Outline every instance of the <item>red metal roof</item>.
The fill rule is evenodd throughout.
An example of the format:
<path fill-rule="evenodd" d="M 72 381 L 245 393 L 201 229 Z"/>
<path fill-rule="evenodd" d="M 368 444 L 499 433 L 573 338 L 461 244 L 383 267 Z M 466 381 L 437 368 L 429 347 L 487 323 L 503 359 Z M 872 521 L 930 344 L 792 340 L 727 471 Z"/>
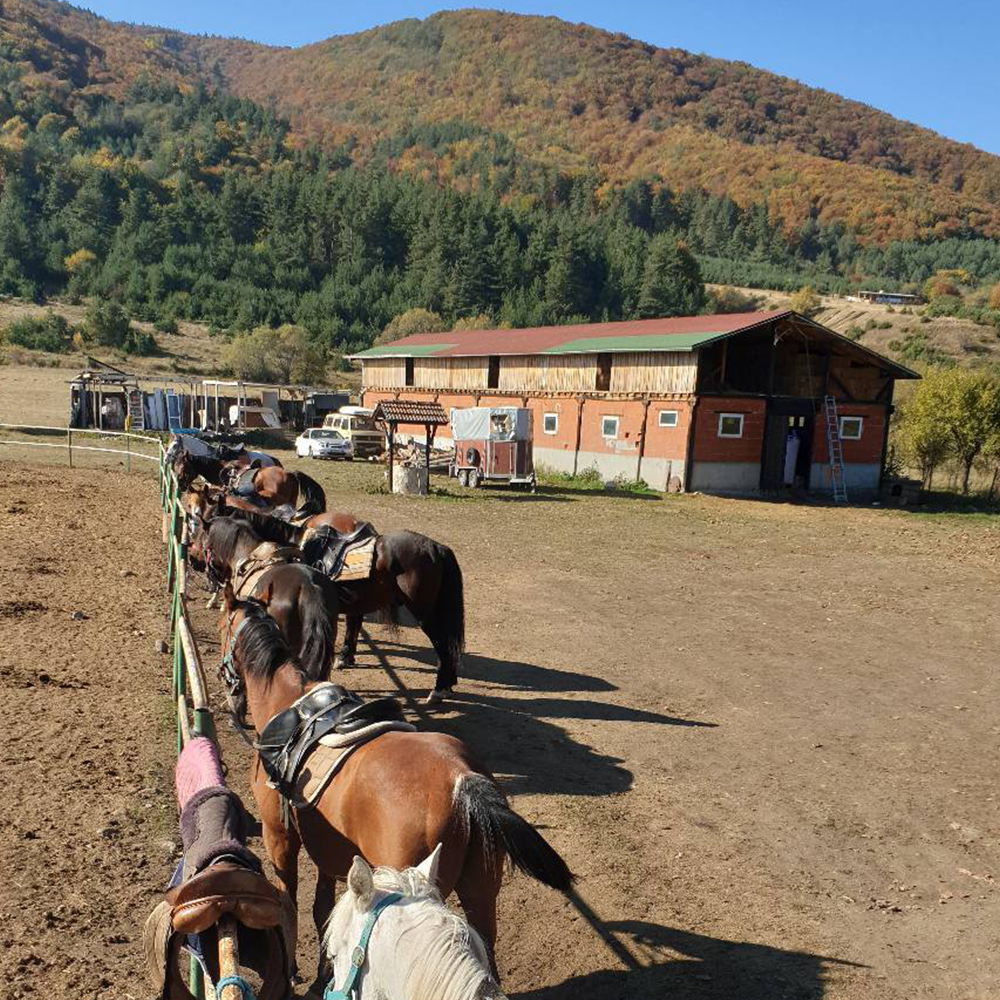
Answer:
<path fill-rule="evenodd" d="M 702 342 L 715 336 L 726 336 L 790 314 L 786 309 L 776 311 L 711 315 L 516 329 L 484 330 L 415 334 L 386 345 L 378 345 L 355 356 L 360 358 L 386 356 L 435 356 L 525 355 L 547 353 L 573 353 L 575 341 L 588 342 L 577 350 L 581 353 L 602 350 L 594 341 L 607 340 L 609 349 L 628 350 L 628 339 L 638 337 L 634 350 L 651 350 L 648 338 L 664 339 L 652 349 L 670 350 L 670 338 L 677 338 L 676 350 L 689 351 L 694 338 Z"/>

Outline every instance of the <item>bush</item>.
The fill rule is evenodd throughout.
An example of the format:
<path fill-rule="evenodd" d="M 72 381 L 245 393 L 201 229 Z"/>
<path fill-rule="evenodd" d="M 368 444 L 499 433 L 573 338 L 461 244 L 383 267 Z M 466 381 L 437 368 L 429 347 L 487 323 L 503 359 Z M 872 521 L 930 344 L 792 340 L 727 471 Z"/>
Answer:
<path fill-rule="evenodd" d="M 749 295 L 735 288 L 727 286 L 715 290 L 709 293 L 709 305 L 712 313 L 721 314 L 752 312 L 759 308 L 760 296 Z"/>
<path fill-rule="evenodd" d="M 9 343 L 25 348 L 56 353 L 65 353 L 71 350 L 73 346 L 74 330 L 64 317 L 49 310 L 44 317 L 27 317 L 13 322 L 5 329 L 5 336 Z"/>
<path fill-rule="evenodd" d="M 430 332 L 443 332 L 448 328 L 438 313 L 422 308 L 411 308 L 393 318 L 375 340 L 376 344 L 390 343 L 411 335 Z"/>
<path fill-rule="evenodd" d="M 865 329 L 861 326 L 857 324 L 852 324 L 845 330 L 844 335 L 849 339 L 853 341 L 859 341 L 865 332 Z"/>
<path fill-rule="evenodd" d="M 178 325 L 176 319 L 171 315 L 160 315 L 153 321 L 154 329 L 158 332 L 166 334 L 178 334 Z"/>
<path fill-rule="evenodd" d="M 810 316 L 819 311 L 822 306 L 822 302 L 820 297 L 814 289 L 810 285 L 806 285 L 801 288 L 791 297 L 790 308 L 794 311 L 804 316 Z"/>

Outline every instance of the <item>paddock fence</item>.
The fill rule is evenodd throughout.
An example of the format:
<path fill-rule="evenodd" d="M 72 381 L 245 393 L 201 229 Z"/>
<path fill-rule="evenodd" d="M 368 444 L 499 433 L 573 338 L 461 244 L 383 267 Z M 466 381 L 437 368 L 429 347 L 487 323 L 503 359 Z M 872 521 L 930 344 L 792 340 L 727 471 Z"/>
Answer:
<path fill-rule="evenodd" d="M 188 519 L 183 508 L 176 476 L 167 461 L 162 441 L 153 438 L 159 448 L 156 455 L 162 515 L 162 533 L 166 551 L 166 586 L 169 596 L 169 630 L 172 658 L 172 698 L 176 707 L 177 753 L 193 737 L 208 737 L 218 746 L 216 727 L 210 702 L 206 675 L 188 612 L 187 577 Z M 205 976 L 201 965 L 193 955 L 190 960 L 189 989 L 195 997 L 219 1000 L 246 1000 L 240 986 L 237 924 L 231 916 L 223 916 L 217 925 L 220 978 L 230 980 L 217 996 Z"/>
<path fill-rule="evenodd" d="M 159 437 L 122 431 L 105 431 L 94 429 L 81 429 L 52 425 L 37 425 L 10 423 L 0 423 L 0 444 L 8 448 L 35 448 L 56 449 L 66 453 L 69 468 L 74 467 L 74 453 L 98 453 L 117 456 L 124 464 L 128 472 L 132 470 L 132 461 L 162 463 L 162 442 Z"/>

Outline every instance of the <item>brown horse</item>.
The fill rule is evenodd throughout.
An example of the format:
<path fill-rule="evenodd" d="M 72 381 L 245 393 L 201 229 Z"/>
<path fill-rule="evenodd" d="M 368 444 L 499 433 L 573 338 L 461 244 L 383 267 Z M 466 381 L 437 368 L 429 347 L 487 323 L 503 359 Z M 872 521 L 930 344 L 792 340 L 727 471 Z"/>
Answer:
<path fill-rule="evenodd" d="M 567 892 L 574 878 L 562 858 L 530 824 L 512 810 L 495 780 L 461 741 L 446 734 L 388 731 L 357 747 L 311 807 L 292 810 L 293 821 L 284 826 L 280 793 L 272 787 L 256 752 L 252 767 L 252 786 L 263 828 L 264 843 L 281 887 L 296 898 L 299 849 L 304 846 L 320 871 L 314 915 L 320 935 L 332 907 L 334 879 L 346 877 L 356 854 L 371 864 L 402 868 L 415 866 L 442 844 L 437 882 L 443 898 L 455 890 L 469 920 L 488 947 L 495 976 L 496 904 L 505 859 L 540 882 Z M 228 585 L 219 629 L 224 658 L 220 672 L 227 685 L 231 709 L 241 724 L 246 708 L 258 734 L 270 720 L 314 687 L 290 652 L 279 628 L 260 601 L 239 602 Z"/>
<path fill-rule="evenodd" d="M 287 643 L 295 652 L 307 678 L 313 682 L 329 677 L 335 647 L 339 599 L 337 589 L 326 575 L 300 562 L 285 560 L 266 565 L 246 579 L 242 596 L 253 597 L 268 592 L 270 613 L 280 626 Z M 231 582 L 234 567 L 248 558 L 261 540 L 240 522 L 226 518 L 217 518 L 208 523 L 200 522 L 189 543 L 187 559 L 193 568 L 207 575 L 211 583 L 218 587 Z M 298 550 L 289 550 L 288 554 L 295 555 Z"/>
<path fill-rule="evenodd" d="M 206 521 L 218 516 L 241 516 L 241 512 L 265 517 L 260 508 L 248 500 L 226 493 L 221 489 L 214 489 L 192 485 L 185 496 L 184 505 L 188 512 Z M 308 515 L 303 519 L 296 517 L 295 523 L 301 528 L 312 528 L 328 526 L 341 533 L 348 534 L 354 531 L 362 522 L 354 515 L 344 512 L 324 511 L 316 514 Z"/>
<path fill-rule="evenodd" d="M 387 612 L 392 620 L 397 606 L 402 605 L 411 612 L 431 642 L 439 660 L 434 689 L 427 695 L 426 704 L 440 703 L 456 684 L 464 647 L 464 587 L 461 569 L 453 552 L 448 546 L 412 531 L 393 531 L 377 537 L 374 564 L 368 579 L 337 583 L 346 624 L 344 643 L 335 662 L 336 667 L 354 666 L 357 641 L 364 615 L 376 612 Z M 309 546 L 310 529 L 257 513 L 240 511 L 236 516 L 244 520 L 262 540 L 284 545 Z"/>
<path fill-rule="evenodd" d="M 234 460 L 222 460 L 209 456 L 195 455 L 187 451 L 178 451 L 173 460 L 173 469 L 181 491 L 187 490 L 198 475 L 211 484 L 229 489 L 235 489 L 237 493 L 266 506 L 273 507 L 288 504 L 295 506 L 301 492 L 305 502 L 316 512 L 326 511 L 325 493 L 319 483 L 303 472 L 290 472 L 278 465 L 255 468 L 249 466 L 245 457 Z M 244 479 L 246 472 L 253 474 Z"/>

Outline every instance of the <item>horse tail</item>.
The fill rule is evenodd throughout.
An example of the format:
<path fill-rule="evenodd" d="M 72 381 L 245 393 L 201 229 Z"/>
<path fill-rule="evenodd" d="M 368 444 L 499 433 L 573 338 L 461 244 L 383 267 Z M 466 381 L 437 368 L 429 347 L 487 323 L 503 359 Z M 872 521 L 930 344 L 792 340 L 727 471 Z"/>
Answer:
<path fill-rule="evenodd" d="M 448 546 L 438 543 L 439 553 L 442 560 L 443 571 L 435 618 L 456 668 L 460 664 L 465 642 L 465 626 L 464 585 L 462 571 L 453 550 Z"/>
<path fill-rule="evenodd" d="M 321 485 L 306 473 L 297 470 L 296 476 L 300 493 L 302 494 L 303 500 L 298 509 L 298 513 L 310 513 L 315 514 L 322 513 L 327 510 L 325 493 Z"/>
<path fill-rule="evenodd" d="M 327 604 L 327 594 L 311 572 L 299 593 L 299 606 L 302 640 L 299 661 L 308 681 L 319 681 L 328 679 L 333 659 L 335 643 L 335 616 L 330 614 Z"/>
<path fill-rule="evenodd" d="M 459 817 L 467 830 L 478 832 L 488 864 L 502 852 L 507 856 L 514 867 L 552 888 L 565 892 L 569 891 L 574 880 L 574 876 L 563 859 L 531 824 L 512 810 L 503 793 L 494 780 L 484 774 L 468 773 L 461 778 L 455 790 L 454 799 L 459 811 Z"/>

